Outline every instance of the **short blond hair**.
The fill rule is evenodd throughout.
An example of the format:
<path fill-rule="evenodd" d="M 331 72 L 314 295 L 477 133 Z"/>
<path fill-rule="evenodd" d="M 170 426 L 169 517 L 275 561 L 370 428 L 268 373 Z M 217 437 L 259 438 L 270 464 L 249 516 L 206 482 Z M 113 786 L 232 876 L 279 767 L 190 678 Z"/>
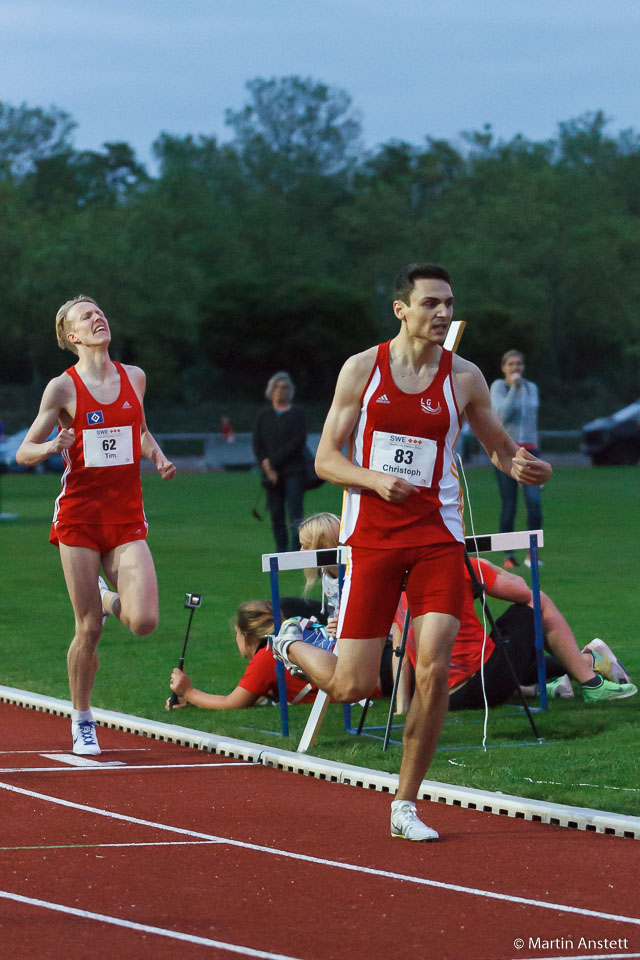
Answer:
<path fill-rule="evenodd" d="M 86 296 L 81 294 L 72 299 L 65 302 L 59 309 L 56 315 L 56 335 L 59 348 L 63 350 L 67 349 L 78 355 L 77 347 L 66 338 L 71 329 L 71 323 L 68 318 L 69 310 L 78 303 L 85 302 L 93 303 L 98 306 L 97 302 L 92 297 Z"/>
<path fill-rule="evenodd" d="M 340 519 L 337 515 L 327 512 L 321 512 L 304 519 L 299 526 L 298 533 L 302 548 L 311 550 L 322 549 L 332 549 L 337 547 L 339 542 Z M 305 583 L 304 595 L 308 594 L 318 578 L 317 569 L 304 569 Z M 327 571 L 332 577 L 336 578 L 338 574 L 337 567 L 327 567 Z"/>

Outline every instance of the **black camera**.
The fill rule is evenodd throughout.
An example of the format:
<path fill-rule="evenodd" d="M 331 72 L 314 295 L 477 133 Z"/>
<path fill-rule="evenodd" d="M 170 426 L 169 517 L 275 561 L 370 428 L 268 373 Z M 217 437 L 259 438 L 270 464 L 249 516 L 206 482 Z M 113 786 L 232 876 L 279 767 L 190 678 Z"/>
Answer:
<path fill-rule="evenodd" d="M 194 593 L 187 593 L 185 596 L 185 602 L 184 606 L 188 609 L 194 609 L 200 607 L 202 603 L 202 595 Z"/>

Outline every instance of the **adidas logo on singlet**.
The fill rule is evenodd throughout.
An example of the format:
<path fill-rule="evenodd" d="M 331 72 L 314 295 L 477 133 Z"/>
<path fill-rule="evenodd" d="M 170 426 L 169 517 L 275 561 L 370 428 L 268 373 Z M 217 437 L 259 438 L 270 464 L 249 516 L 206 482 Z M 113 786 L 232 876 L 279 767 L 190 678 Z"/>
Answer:
<path fill-rule="evenodd" d="M 123 404 L 121 409 L 129 409 L 131 408 L 131 404 L 127 401 L 125 399 L 125 401 Z"/>
<path fill-rule="evenodd" d="M 389 404 L 390 402 L 386 394 L 384 394 L 377 398 L 376 403 L 384 403 Z"/>

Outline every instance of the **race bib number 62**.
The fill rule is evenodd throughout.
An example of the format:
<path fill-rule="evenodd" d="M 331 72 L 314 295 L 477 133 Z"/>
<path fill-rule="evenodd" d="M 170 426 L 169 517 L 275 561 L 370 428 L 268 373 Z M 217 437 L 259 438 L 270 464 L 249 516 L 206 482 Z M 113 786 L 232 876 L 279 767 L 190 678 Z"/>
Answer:
<path fill-rule="evenodd" d="M 370 461 L 370 468 L 387 474 L 400 476 L 416 486 L 431 487 L 437 451 L 437 443 L 429 438 L 390 434 L 382 431 L 373 431 Z"/>
<path fill-rule="evenodd" d="M 132 429 L 130 425 L 118 427 L 89 429 L 83 430 L 83 450 L 85 467 L 91 468 L 123 465 L 133 463 Z"/>

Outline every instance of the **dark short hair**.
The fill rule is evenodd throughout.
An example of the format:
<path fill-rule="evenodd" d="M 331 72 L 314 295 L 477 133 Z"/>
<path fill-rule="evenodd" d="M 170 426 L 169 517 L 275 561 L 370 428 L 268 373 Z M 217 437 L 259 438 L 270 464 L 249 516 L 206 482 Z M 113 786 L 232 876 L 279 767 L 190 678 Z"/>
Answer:
<path fill-rule="evenodd" d="M 410 263 L 402 268 L 396 277 L 394 283 L 393 299 L 408 303 L 417 279 L 440 279 L 451 285 L 451 277 L 446 269 L 438 265 L 426 263 Z"/>

